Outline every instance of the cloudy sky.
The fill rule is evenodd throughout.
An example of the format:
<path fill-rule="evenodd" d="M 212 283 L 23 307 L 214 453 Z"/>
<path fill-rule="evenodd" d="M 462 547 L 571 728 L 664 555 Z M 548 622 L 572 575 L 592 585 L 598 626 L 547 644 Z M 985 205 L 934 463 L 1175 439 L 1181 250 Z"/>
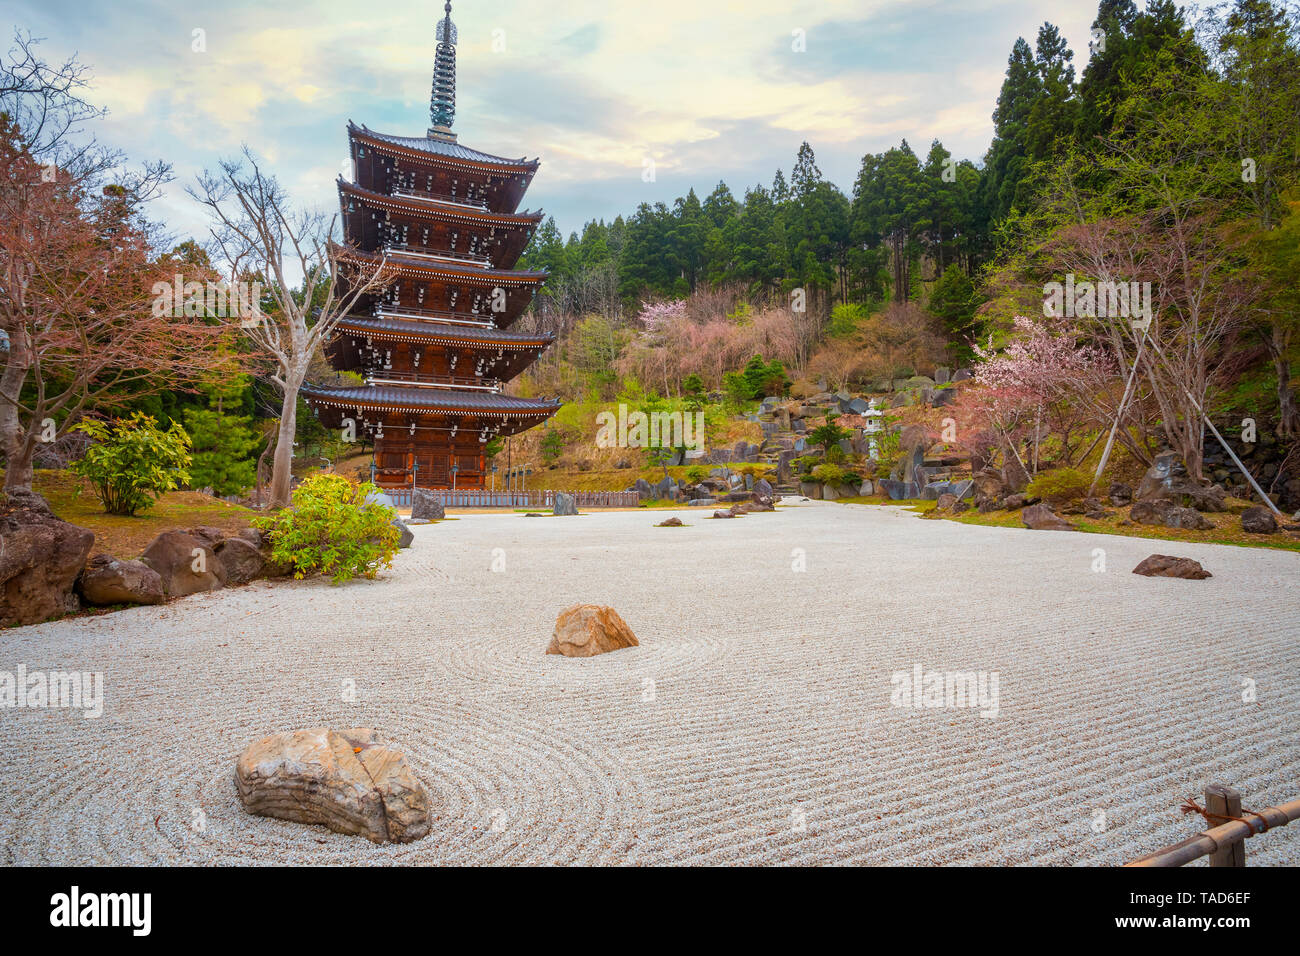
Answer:
<path fill-rule="evenodd" d="M 661 0 L 461 0 L 452 7 L 459 33 L 456 131 L 464 144 L 501 155 L 540 157 L 543 163 L 524 204 L 552 212 L 565 234 L 590 219 L 629 213 L 642 201 L 669 201 L 693 187 L 702 198 L 721 178 L 737 192 L 790 166 L 803 139 L 813 144 L 822 173 L 849 192 L 861 157 L 907 140 L 920 153 L 937 137 L 958 157 L 979 161 L 991 138 L 991 112 L 1015 37 L 1032 39 L 1044 19 L 1058 25 L 1075 51 L 1075 69 L 1083 70 L 1093 0 Z M 248 145 L 264 156 L 298 201 L 308 205 L 336 204 L 333 178 L 345 168 L 347 119 L 387 132 L 420 136 L 426 131 L 435 28 L 443 3 L 426 0 L 231 0 L 94 0 L 8 0 L 15 26 L 44 38 L 47 60 L 77 52 L 95 71 L 93 98 L 112 112 L 98 131 L 138 161 L 160 157 L 172 163 L 178 179 L 154 211 L 179 238 L 203 234 L 204 218 L 182 189 L 197 172 Z M 654 182 L 642 179 L 646 159 L 655 161 Z"/>

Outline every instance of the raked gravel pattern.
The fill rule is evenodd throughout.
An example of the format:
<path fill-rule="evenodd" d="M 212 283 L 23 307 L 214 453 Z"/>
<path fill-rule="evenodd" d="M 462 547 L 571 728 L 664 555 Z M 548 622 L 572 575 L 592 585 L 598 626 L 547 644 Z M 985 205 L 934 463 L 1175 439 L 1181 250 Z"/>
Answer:
<path fill-rule="evenodd" d="M 654 528 L 670 511 L 598 513 L 566 518 L 479 514 L 414 529 L 415 543 L 380 580 L 333 587 L 324 581 L 261 583 L 174 603 L 0 632 L 0 669 L 102 671 L 107 705 L 97 721 L 67 710 L 0 710 L 0 862 L 7 864 L 1118 864 L 1196 832 L 1177 804 L 1215 780 L 1240 787 L 1250 808 L 1300 797 L 1300 554 L 1278 551 L 960 525 L 891 509 L 809 502 L 725 522 L 682 509 L 687 528 Z M 244 813 L 232 784 L 235 759 L 246 743 L 267 733 L 319 725 L 374 727 L 405 752 L 430 791 L 436 819 L 430 836 L 411 845 L 389 846 Z M 890 676 L 919 664 L 927 669 L 999 672 L 1000 713 L 990 720 L 974 710 L 892 708 Z M 558 611 L 575 602 L 612 604 L 638 635 L 642 646 L 583 661 L 543 655 Z M 1152 551 L 1199 559 L 1215 576 L 1202 582 L 1137 577 L 1129 571 Z M 1300 864 L 1300 825 L 1249 841 L 1250 864 Z M 1093 572 L 1094 548 L 1105 549 L 1106 572 Z M 1242 701 L 1246 679 L 1254 682 L 1256 702 Z"/>

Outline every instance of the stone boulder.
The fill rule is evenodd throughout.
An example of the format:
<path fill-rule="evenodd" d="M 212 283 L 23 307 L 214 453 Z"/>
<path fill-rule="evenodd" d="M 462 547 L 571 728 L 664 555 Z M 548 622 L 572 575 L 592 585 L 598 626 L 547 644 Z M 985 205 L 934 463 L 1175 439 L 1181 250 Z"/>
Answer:
<path fill-rule="evenodd" d="M 427 489 L 417 488 L 412 491 L 412 504 L 411 519 L 440 520 L 445 518 L 445 507 L 439 497 L 433 492 Z"/>
<path fill-rule="evenodd" d="M 257 546 L 242 537 L 230 537 L 220 542 L 216 547 L 215 551 L 226 573 L 226 585 L 245 584 L 262 574 L 266 561 Z"/>
<path fill-rule="evenodd" d="M 140 560 L 160 575 L 168 599 L 218 589 L 226 583 L 226 572 L 216 552 L 199 538 L 181 531 L 166 531 L 159 534 L 145 550 Z"/>
<path fill-rule="evenodd" d="M 1278 524 L 1274 515 L 1269 509 L 1261 506 L 1253 506 L 1243 511 L 1240 517 L 1242 530 L 1247 533 L 1260 534 L 1275 534 L 1278 530 Z"/>
<path fill-rule="evenodd" d="M 1196 560 L 1165 555 L 1154 554 L 1143 560 L 1132 573 L 1148 576 L 1160 576 L 1199 580 L 1212 577 L 1211 573 L 1207 571 Z"/>
<path fill-rule="evenodd" d="M 760 478 L 754 483 L 753 490 L 756 495 L 771 497 L 774 490 L 772 485 L 764 478 Z"/>
<path fill-rule="evenodd" d="M 92 557 L 77 581 L 77 589 L 86 603 L 95 606 L 106 606 L 123 604 L 154 605 L 164 603 L 165 597 L 161 576 L 150 567 L 139 561 L 121 561 L 107 554 L 99 554 Z"/>
<path fill-rule="evenodd" d="M 390 523 L 399 530 L 398 549 L 405 549 L 410 548 L 414 540 L 413 532 L 398 518 L 394 518 Z"/>
<path fill-rule="evenodd" d="M 877 482 L 880 491 L 893 500 L 911 500 L 918 499 L 921 494 L 921 487 L 915 482 L 905 482 L 888 479 L 882 479 Z"/>
<path fill-rule="evenodd" d="M 1021 513 L 1021 518 L 1026 527 L 1035 530 L 1073 530 L 1074 526 L 1058 516 L 1045 505 L 1038 504 L 1025 508 Z"/>
<path fill-rule="evenodd" d="M 940 512 L 952 512 L 955 506 L 959 500 L 955 494 L 945 492 L 939 496 L 934 510 Z"/>
<path fill-rule="evenodd" d="M 616 611 L 610 607 L 590 604 L 579 604 L 570 607 L 561 612 L 557 619 L 551 643 L 546 650 L 546 654 L 557 654 L 569 657 L 588 657 L 620 649 L 639 645 L 637 638 Z"/>
<path fill-rule="evenodd" d="M 373 729 L 363 728 L 335 731 L 323 727 L 265 737 L 250 744 L 236 761 L 236 788 L 245 809 L 254 814 L 300 823 L 324 825 L 335 832 L 363 836 L 375 843 L 410 843 L 427 835 L 430 829 L 428 794 L 408 765 L 403 754 L 387 745 Z"/>
<path fill-rule="evenodd" d="M 676 517 L 670 517 L 656 525 L 656 527 L 680 527 L 684 526 L 680 518 Z"/>
<path fill-rule="evenodd" d="M 992 468 L 985 468 L 973 476 L 972 483 L 973 502 L 978 506 L 986 503 L 999 501 L 1007 492 L 1007 488 L 1000 472 Z"/>
<path fill-rule="evenodd" d="M 1195 509 L 1174 506 L 1165 514 L 1164 525 L 1169 528 L 1193 530 L 1211 530 L 1216 526 Z"/>
<path fill-rule="evenodd" d="M 1175 506 L 1169 499 L 1153 498 L 1135 502 L 1131 507 L 1129 517 L 1132 522 L 1147 525 L 1163 525 L 1168 514 Z"/>
<path fill-rule="evenodd" d="M 671 500 L 678 497 L 678 487 L 674 479 L 670 476 L 664 476 L 654 487 L 654 497 L 658 499 L 666 499 Z"/>
<path fill-rule="evenodd" d="M 218 544 L 227 537 L 227 533 L 224 529 L 208 526 L 201 526 L 188 529 L 186 533 L 197 539 L 205 546 L 215 551 Z"/>
<path fill-rule="evenodd" d="M 38 623 L 54 616 L 77 611 L 81 605 L 73 588 L 94 543 L 94 533 L 56 518 L 43 497 L 33 492 L 17 491 L 8 494 L 0 511 L 0 625 L 7 626 Z"/>
<path fill-rule="evenodd" d="M 1122 507 L 1131 504 L 1133 500 L 1133 489 L 1127 484 L 1120 482 L 1114 482 L 1109 486 L 1108 495 L 1111 504 L 1117 507 Z"/>
<path fill-rule="evenodd" d="M 728 509 L 727 511 L 714 511 L 712 517 L 716 519 L 729 519 L 737 517 L 739 513 L 732 509 Z"/>
<path fill-rule="evenodd" d="M 638 493 L 639 499 L 644 500 L 652 499 L 654 496 L 654 490 L 650 483 L 643 478 L 639 478 L 628 490 L 632 490 Z"/>
<path fill-rule="evenodd" d="M 1171 489 L 1175 482 L 1186 477 L 1187 473 L 1186 468 L 1174 452 L 1166 450 L 1157 455 L 1152 464 L 1143 477 L 1135 493 L 1135 497 L 1140 500 Z"/>
<path fill-rule="evenodd" d="M 579 514 L 576 503 L 576 497 L 562 492 L 556 492 L 554 499 L 553 515 L 558 516 L 572 516 Z"/>
<path fill-rule="evenodd" d="M 1202 486 L 1189 478 L 1185 467 L 1174 452 L 1166 451 L 1158 455 L 1140 483 L 1134 495 L 1137 500 L 1164 499 L 1205 512 L 1222 512 L 1227 510 L 1226 493 L 1220 485 Z"/>

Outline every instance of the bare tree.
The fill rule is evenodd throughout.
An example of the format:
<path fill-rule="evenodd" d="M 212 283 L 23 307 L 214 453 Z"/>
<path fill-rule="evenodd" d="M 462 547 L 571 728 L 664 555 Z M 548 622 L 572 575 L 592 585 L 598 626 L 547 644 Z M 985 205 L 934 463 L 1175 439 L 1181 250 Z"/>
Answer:
<path fill-rule="evenodd" d="M 242 160 L 223 161 L 216 172 L 205 171 L 187 192 L 207 209 L 213 221 L 211 232 L 217 254 L 235 283 L 259 276 L 267 283 L 262 295 L 266 306 L 236 320 L 257 348 L 270 359 L 274 367 L 269 377 L 283 397 L 275 445 L 269 505 L 274 508 L 289 505 L 298 396 L 315 353 L 333 336 L 339 320 L 349 313 L 363 296 L 381 287 L 389 278 L 385 259 L 374 266 L 335 241 L 337 218 L 318 211 L 295 210 L 274 176 L 263 171 L 252 152 L 245 146 Z"/>

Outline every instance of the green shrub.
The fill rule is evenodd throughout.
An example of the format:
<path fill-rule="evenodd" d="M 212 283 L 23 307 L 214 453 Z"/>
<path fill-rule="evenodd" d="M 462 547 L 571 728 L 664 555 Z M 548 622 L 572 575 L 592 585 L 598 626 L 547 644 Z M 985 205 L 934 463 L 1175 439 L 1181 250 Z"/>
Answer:
<path fill-rule="evenodd" d="M 70 466 L 71 471 L 91 482 L 107 513 L 131 516 L 152 506 L 161 495 L 190 480 L 190 438 L 182 426 L 174 422 L 168 431 L 161 431 L 152 417 L 137 411 L 128 420 L 116 419 L 111 426 L 99 421 L 81 422 L 75 429 L 89 435 L 95 442 L 82 458 Z"/>
<path fill-rule="evenodd" d="M 836 464 L 830 463 L 825 463 L 817 466 L 812 470 L 812 475 L 815 480 L 824 484 L 837 485 L 843 484 L 846 479 L 846 472 Z"/>
<path fill-rule="evenodd" d="M 1082 470 L 1073 468 L 1059 468 L 1049 471 L 1040 473 L 1028 485 L 1027 494 L 1041 499 L 1051 505 L 1063 505 L 1082 499 L 1087 493 L 1093 478 L 1092 474 Z"/>
<path fill-rule="evenodd" d="M 273 562 L 292 567 L 295 579 L 317 574 L 329 574 L 336 585 L 358 575 L 373 579 L 381 567 L 391 567 L 401 534 L 393 522 L 393 511 L 382 504 L 366 502 L 367 495 L 379 490 L 370 483 L 358 484 L 338 474 L 320 474 L 305 479 L 293 493 L 292 506 L 277 513 L 251 520 L 254 526 L 268 534 Z"/>
<path fill-rule="evenodd" d="M 698 483 L 708 476 L 708 469 L 701 465 L 694 465 L 687 468 L 685 474 L 688 480 L 692 483 Z"/>

